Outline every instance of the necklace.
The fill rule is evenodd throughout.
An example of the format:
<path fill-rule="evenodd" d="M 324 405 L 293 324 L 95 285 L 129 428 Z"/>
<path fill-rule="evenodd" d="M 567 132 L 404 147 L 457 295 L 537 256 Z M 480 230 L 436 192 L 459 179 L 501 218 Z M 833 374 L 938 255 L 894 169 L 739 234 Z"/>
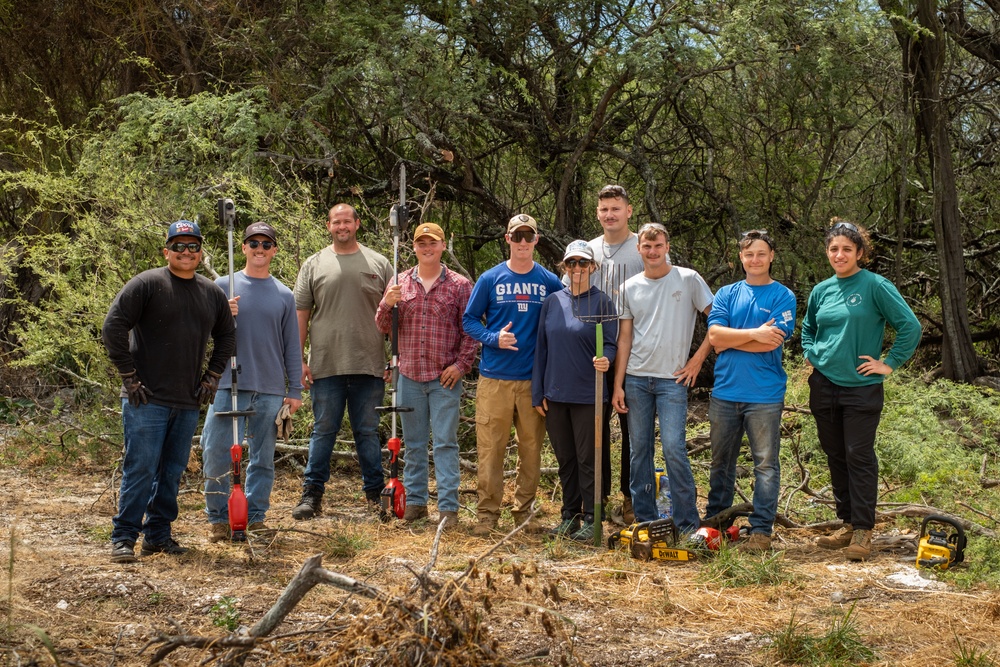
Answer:
<path fill-rule="evenodd" d="M 628 238 L 619 244 L 608 244 L 602 237 L 602 253 L 606 259 L 612 259 L 629 240 Z M 608 248 L 613 246 L 614 250 L 608 255 Z"/>

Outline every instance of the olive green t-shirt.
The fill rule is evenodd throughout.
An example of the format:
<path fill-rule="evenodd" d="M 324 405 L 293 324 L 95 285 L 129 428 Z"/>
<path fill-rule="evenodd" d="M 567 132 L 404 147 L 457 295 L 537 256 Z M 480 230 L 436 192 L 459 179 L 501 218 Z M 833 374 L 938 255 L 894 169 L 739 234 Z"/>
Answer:
<path fill-rule="evenodd" d="M 340 375 L 357 374 L 381 377 L 386 363 L 384 338 L 375 325 L 375 315 L 379 301 L 392 278 L 392 267 L 387 258 L 360 244 L 360 251 L 350 254 L 338 254 L 329 246 L 308 258 L 301 268 L 294 289 L 296 310 L 311 310 L 308 363 L 314 379 Z"/>

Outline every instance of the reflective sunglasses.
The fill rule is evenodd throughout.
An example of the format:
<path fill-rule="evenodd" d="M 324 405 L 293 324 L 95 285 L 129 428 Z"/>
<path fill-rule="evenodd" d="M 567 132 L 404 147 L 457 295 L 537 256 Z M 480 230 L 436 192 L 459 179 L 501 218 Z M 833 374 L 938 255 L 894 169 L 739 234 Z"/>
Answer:
<path fill-rule="evenodd" d="M 571 259 L 564 260 L 564 265 L 568 268 L 572 269 L 578 266 L 584 268 L 585 268 L 591 265 L 591 260 L 585 259 L 575 259 L 571 258 Z"/>
<path fill-rule="evenodd" d="M 181 243 L 183 242 L 174 242 L 166 247 L 173 252 L 180 253 L 186 249 L 193 253 L 199 252 L 201 248 L 201 243 L 197 242 Z"/>
<path fill-rule="evenodd" d="M 844 228 L 846 229 L 860 234 L 859 228 L 854 224 L 850 222 L 844 221 L 838 221 L 830 230 L 835 230 L 840 228 Z"/>
<path fill-rule="evenodd" d="M 510 233 L 510 240 L 515 243 L 526 242 L 530 243 L 534 241 L 536 236 L 535 232 L 528 230 L 517 230 Z"/>
<path fill-rule="evenodd" d="M 263 250 L 269 250 L 276 246 L 277 244 L 273 242 L 269 241 L 250 240 L 245 243 L 252 249 L 256 249 L 263 244 Z"/>

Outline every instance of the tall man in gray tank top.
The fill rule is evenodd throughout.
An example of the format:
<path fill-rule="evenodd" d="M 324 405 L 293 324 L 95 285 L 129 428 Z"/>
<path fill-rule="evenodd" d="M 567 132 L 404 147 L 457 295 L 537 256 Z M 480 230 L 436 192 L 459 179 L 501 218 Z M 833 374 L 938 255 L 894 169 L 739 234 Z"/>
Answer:
<path fill-rule="evenodd" d="M 381 493 L 384 483 L 380 444 L 377 431 L 379 419 L 374 409 L 382 404 L 385 390 L 383 375 L 386 360 L 384 338 L 375 326 L 375 313 L 386 287 L 392 280 L 392 267 L 388 259 L 357 242 L 360 219 L 354 207 L 342 203 L 330 208 L 327 225 L 333 241 L 330 245 L 307 259 L 301 268 L 293 291 L 298 318 L 300 342 L 303 348 L 310 342 L 308 359 L 302 365 L 302 384 L 311 391 L 315 420 L 304 478 L 302 498 L 291 514 L 296 520 L 309 519 L 319 514 L 326 483 L 329 479 L 331 455 L 346 406 L 361 469 L 364 492 L 371 510 L 379 510 Z"/>

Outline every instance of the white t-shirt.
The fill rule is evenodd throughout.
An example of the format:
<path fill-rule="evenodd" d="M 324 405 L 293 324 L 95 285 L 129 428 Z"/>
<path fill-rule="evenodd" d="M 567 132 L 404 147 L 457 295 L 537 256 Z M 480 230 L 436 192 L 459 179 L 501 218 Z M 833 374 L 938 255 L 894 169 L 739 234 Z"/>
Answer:
<path fill-rule="evenodd" d="M 706 310 L 713 303 L 713 294 L 703 278 L 694 270 L 673 265 L 670 272 L 662 278 L 650 279 L 641 273 L 625 281 L 623 307 L 620 319 L 633 321 L 632 347 L 626 371 L 629 375 L 665 378 L 676 378 L 676 373 L 687 363 L 698 313 Z"/>

